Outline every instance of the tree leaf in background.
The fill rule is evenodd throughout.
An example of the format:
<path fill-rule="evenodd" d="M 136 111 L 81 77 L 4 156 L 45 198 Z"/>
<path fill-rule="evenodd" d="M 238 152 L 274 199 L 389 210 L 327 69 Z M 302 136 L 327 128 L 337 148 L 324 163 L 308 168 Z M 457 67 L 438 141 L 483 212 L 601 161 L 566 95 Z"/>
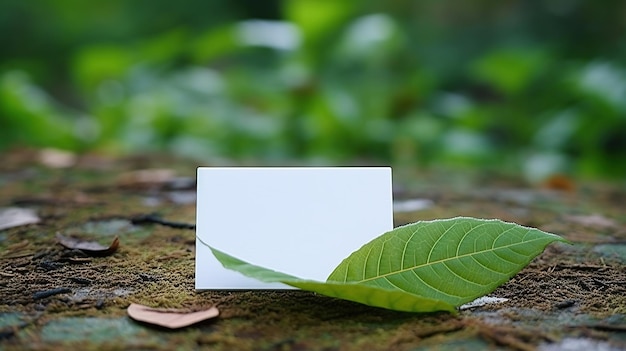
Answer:
<path fill-rule="evenodd" d="M 549 244 L 556 241 L 566 242 L 563 238 L 539 230 L 497 220 L 488 220 L 460 217 L 451 219 L 418 222 L 394 229 L 369 242 L 346 258 L 330 275 L 327 282 L 306 280 L 247 263 L 211 247 L 212 252 L 225 268 L 237 271 L 247 276 L 266 282 L 279 282 L 298 288 L 377 307 L 410 312 L 456 311 L 456 307 L 489 293 L 504 283 L 523 268 Z"/>
<path fill-rule="evenodd" d="M 469 302 L 494 290 L 522 269 L 549 244 L 555 241 L 566 241 L 556 235 L 547 233 L 539 230 L 501 221 L 459 217 L 450 219 L 430 221 L 422 221 L 394 229 L 371 241 L 345 259 L 329 276 L 328 281 L 364 284 L 389 289 L 395 289 L 441 301 L 457 306 Z"/>

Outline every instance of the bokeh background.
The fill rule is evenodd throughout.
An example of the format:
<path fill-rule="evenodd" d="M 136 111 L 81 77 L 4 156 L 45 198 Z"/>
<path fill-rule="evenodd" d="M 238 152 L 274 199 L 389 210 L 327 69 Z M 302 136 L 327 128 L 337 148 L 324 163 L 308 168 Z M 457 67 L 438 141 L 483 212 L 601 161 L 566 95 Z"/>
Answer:
<path fill-rule="evenodd" d="M 623 178 L 626 173 L 626 2 L 619 0 L 588 1 L 580 0 L 525 1 L 521 0 L 430 1 L 244 0 L 116 0 L 100 1 L 64 0 L 42 1 L 2 0 L 0 10 L 0 152 L 22 147 L 51 147 L 76 152 L 100 152 L 118 155 L 145 152 L 159 152 L 194 158 L 200 162 L 236 162 L 244 164 L 389 164 L 402 167 L 471 167 L 515 173 L 536 181 L 557 173 L 581 177 Z"/>

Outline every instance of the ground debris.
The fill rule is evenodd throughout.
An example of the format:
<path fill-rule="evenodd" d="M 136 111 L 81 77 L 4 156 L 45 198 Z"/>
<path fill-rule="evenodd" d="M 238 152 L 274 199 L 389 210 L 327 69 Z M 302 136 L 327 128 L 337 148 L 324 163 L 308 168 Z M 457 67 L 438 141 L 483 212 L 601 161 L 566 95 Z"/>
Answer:
<path fill-rule="evenodd" d="M 574 191 L 563 192 L 529 188 L 523 181 L 497 182 L 489 175 L 479 184 L 469 175 L 459 173 L 468 189 L 453 186 L 443 177 L 415 172 L 415 189 L 404 198 L 431 199 L 433 204 L 418 211 L 396 213 L 395 224 L 458 216 L 504 219 L 563 235 L 572 241 L 574 245 L 551 245 L 527 267 L 490 295 L 509 300 L 461 311 L 456 317 L 446 314 L 410 314 L 383 310 L 300 291 L 195 291 L 194 286 L 194 236 L 192 230 L 196 207 L 193 203 L 164 201 L 148 206 L 143 202 L 146 196 L 164 200 L 173 189 L 196 187 L 192 178 L 180 183 L 177 177 L 118 180 L 117 176 L 136 169 L 173 169 L 178 174 L 191 174 L 197 164 L 145 158 L 138 161 L 94 159 L 90 166 L 81 155 L 73 169 L 29 168 L 31 164 L 23 164 L 0 176 L 12 186 L 2 188 L 3 203 L 20 208 L 35 208 L 43 220 L 38 224 L 0 231 L 0 314 L 44 315 L 40 321 L 14 331 L 20 320 L 0 322 L 0 349 L 50 349 L 59 346 L 87 349 L 152 349 L 157 350 L 210 348 L 215 350 L 300 349 L 354 350 L 481 349 L 562 349 L 584 339 L 592 346 L 609 346 L 623 349 L 626 307 L 626 269 L 619 257 L 602 254 L 605 247 L 621 248 L 626 237 L 623 206 L 626 195 L 622 185 L 579 183 Z M 133 322 L 126 316 L 126 307 L 137 300 L 152 306 L 181 308 L 188 312 L 197 311 L 198 306 L 218 305 L 221 317 L 214 323 L 200 323 L 175 333 Z M 102 241 L 104 247 L 118 234 L 125 245 L 112 256 L 98 257 L 50 243 L 56 231 L 68 237 Z M 586 225 L 567 217 L 594 213 L 615 223 L 615 227 Z M 72 290 L 47 298 L 33 299 L 33 294 L 60 288 Z M 168 226 L 168 222 L 185 225 Z"/>
<path fill-rule="evenodd" d="M 131 222 L 133 225 L 148 224 L 158 224 L 169 227 L 179 229 L 193 229 L 197 228 L 195 224 L 189 223 L 175 222 L 163 219 L 155 214 L 149 214 L 147 215 L 138 215 L 131 218 Z"/>
<path fill-rule="evenodd" d="M 577 301 L 575 300 L 567 299 L 569 300 L 566 300 L 556 303 L 555 306 L 556 309 L 565 309 L 571 307 L 575 305 Z"/>

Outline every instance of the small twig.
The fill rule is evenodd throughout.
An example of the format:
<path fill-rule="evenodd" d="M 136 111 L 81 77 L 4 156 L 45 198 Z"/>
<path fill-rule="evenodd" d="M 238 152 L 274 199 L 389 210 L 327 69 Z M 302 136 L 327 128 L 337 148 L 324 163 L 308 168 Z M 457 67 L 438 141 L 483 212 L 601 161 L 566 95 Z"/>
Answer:
<path fill-rule="evenodd" d="M 579 270 L 585 271 L 590 270 L 604 270 L 611 267 L 598 265 L 588 264 L 557 264 L 554 269 L 562 270 L 566 269 Z"/>
<path fill-rule="evenodd" d="M 72 289 L 66 288 L 54 288 L 56 289 L 52 289 L 43 291 L 39 291 L 33 294 L 33 299 L 36 300 L 46 298 L 54 295 L 66 293 L 70 293 Z"/>
<path fill-rule="evenodd" d="M 571 307 L 575 305 L 577 301 L 575 300 L 568 299 L 557 303 L 553 306 L 557 309 L 565 309 Z"/>
<path fill-rule="evenodd" d="M 165 220 L 154 214 L 149 214 L 147 215 L 139 215 L 131 218 L 131 223 L 135 225 L 152 223 L 178 229 L 190 229 L 192 230 L 196 228 L 195 224 L 179 222 L 176 222 Z"/>

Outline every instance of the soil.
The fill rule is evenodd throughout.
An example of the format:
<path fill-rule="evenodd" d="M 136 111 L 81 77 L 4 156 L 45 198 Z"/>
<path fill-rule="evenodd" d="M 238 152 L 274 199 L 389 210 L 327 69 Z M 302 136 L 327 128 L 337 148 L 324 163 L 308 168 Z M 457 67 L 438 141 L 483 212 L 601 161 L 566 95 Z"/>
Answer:
<path fill-rule="evenodd" d="M 0 230 L 0 350 L 107 349 L 321 350 L 383 350 L 480 349 L 549 350 L 626 349 L 626 211 L 626 189 L 623 184 L 565 179 L 567 186 L 554 186 L 563 182 L 532 186 L 516 178 L 473 171 L 401 171 L 394 177 L 395 199 L 424 199 L 426 205 L 412 211 L 395 213 L 396 226 L 418 220 L 465 216 L 502 219 L 556 233 L 570 240 L 572 244 L 553 244 L 511 280 L 488 295 L 508 300 L 462 310 L 458 313 L 410 314 L 379 309 L 300 291 L 197 292 L 194 288 L 195 163 L 151 154 L 116 160 L 96 155 L 79 156 L 70 164 L 56 165 L 45 162 L 37 150 L 15 150 L 4 155 L 0 171 L 0 206 L 34 209 L 41 222 Z M 175 332 L 132 321 L 125 313 L 131 302 L 156 307 L 198 310 L 217 305 L 220 317 Z M 120 245 L 114 253 L 101 255 L 65 248 L 57 243 L 56 234 L 100 243 L 107 248 L 117 235 Z"/>

